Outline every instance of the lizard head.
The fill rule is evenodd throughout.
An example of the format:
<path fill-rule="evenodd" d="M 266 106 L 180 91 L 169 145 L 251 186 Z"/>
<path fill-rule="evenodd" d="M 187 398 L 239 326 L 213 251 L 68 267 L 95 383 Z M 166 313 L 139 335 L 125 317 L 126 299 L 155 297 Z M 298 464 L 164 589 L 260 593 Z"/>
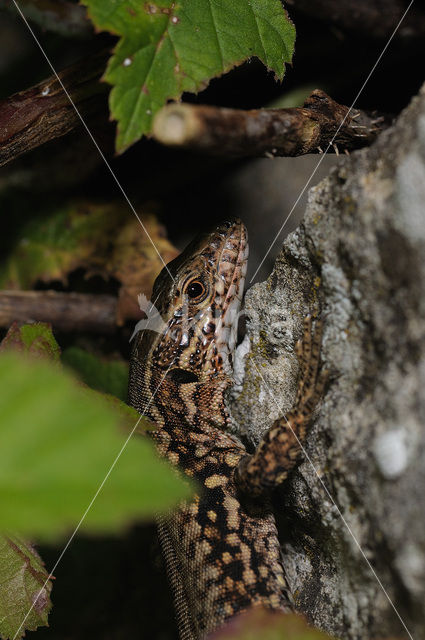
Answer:
<path fill-rule="evenodd" d="M 232 357 L 236 345 L 238 316 L 242 299 L 248 254 L 247 230 L 239 219 L 222 223 L 208 233 L 204 233 L 195 238 L 182 253 L 162 270 L 154 284 L 152 300 L 162 319 L 160 331 L 144 331 L 137 336 L 135 348 L 138 352 L 138 359 L 146 359 L 152 372 L 165 375 L 166 379 L 178 384 L 209 381 L 218 378 L 231 380 L 233 366 Z"/>

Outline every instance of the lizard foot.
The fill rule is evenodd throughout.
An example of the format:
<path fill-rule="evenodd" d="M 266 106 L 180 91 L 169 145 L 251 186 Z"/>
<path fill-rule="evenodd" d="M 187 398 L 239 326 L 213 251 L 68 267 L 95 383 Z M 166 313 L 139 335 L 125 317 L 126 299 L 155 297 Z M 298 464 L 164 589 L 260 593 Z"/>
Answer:
<path fill-rule="evenodd" d="M 308 426 L 315 408 L 323 393 L 328 376 L 328 371 L 320 369 L 320 354 L 323 325 L 321 319 L 317 320 L 313 331 L 311 316 L 307 316 L 304 320 L 303 338 L 296 345 L 296 351 L 300 364 L 300 376 L 294 408 L 286 415 L 276 420 L 261 440 L 254 454 L 243 457 L 235 471 L 235 482 L 242 491 L 251 495 L 259 495 L 274 488 L 283 482 L 299 459 Z"/>

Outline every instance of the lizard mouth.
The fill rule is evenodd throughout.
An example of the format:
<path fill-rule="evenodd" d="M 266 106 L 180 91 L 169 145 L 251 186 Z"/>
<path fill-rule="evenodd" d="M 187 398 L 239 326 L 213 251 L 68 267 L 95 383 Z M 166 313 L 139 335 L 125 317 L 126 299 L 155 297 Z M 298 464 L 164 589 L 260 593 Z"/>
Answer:
<path fill-rule="evenodd" d="M 249 250 L 247 232 L 243 223 L 238 219 L 228 223 L 224 223 L 228 228 L 227 236 L 218 262 L 217 269 L 219 276 L 226 281 L 226 292 L 222 307 L 222 315 L 216 331 L 216 343 L 225 369 L 232 369 L 233 355 L 237 341 L 239 313 L 243 296 Z"/>

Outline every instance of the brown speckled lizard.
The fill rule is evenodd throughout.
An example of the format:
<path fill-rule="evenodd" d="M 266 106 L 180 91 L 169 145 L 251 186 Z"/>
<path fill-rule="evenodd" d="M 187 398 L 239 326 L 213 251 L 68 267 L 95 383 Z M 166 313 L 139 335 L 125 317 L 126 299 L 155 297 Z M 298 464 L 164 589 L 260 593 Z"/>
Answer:
<path fill-rule="evenodd" d="M 201 235 L 161 272 L 154 285 L 153 300 L 165 324 L 161 331 L 142 330 L 135 336 L 130 368 L 129 403 L 141 413 L 147 414 L 156 425 L 153 437 L 160 453 L 187 475 L 195 478 L 204 490 L 190 502 L 159 522 L 159 533 L 175 603 L 181 640 L 201 640 L 233 616 L 254 606 L 260 606 L 285 612 L 292 611 L 291 597 L 285 577 L 276 527 L 267 492 L 284 480 L 299 458 L 300 447 L 313 411 L 323 389 L 325 374 L 319 372 L 320 322 L 313 333 L 310 319 L 306 318 L 303 339 L 296 347 L 300 362 L 300 381 L 294 409 L 286 417 L 276 421 L 265 435 L 255 453 L 249 454 L 243 444 L 228 432 L 229 418 L 225 395 L 232 382 L 232 362 L 236 341 L 238 311 L 241 303 L 248 255 L 247 231 L 240 220 L 222 223 L 210 233 Z"/>

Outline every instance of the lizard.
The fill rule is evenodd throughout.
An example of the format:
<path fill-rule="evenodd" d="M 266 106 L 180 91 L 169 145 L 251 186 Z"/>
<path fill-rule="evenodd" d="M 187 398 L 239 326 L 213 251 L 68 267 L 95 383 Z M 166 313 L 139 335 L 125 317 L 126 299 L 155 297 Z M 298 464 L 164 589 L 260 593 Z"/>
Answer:
<path fill-rule="evenodd" d="M 231 385 L 238 316 L 242 299 L 248 254 L 247 230 L 239 219 L 226 221 L 193 240 L 184 251 L 161 271 L 154 284 L 152 297 L 163 321 L 162 330 L 137 332 L 133 342 L 130 366 L 128 403 L 151 420 L 156 427 L 150 433 L 159 452 L 183 473 L 196 480 L 203 489 L 193 499 L 158 521 L 159 537 L 174 598 L 180 640 L 202 640 L 234 616 L 256 606 L 287 612 L 293 611 L 293 603 L 284 570 L 276 525 L 268 496 L 271 489 L 283 482 L 300 457 L 301 446 L 315 407 L 323 392 L 326 373 L 320 370 L 321 323 L 317 321 L 313 332 L 311 316 L 304 319 L 304 337 L 295 345 L 300 364 L 300 379 L 294 408 L 288 415 L 275 421 L 254 452 L 250 454 L 238 438 L 230 432 L 230 416 L 226 401 L 226 393 Z"/>

